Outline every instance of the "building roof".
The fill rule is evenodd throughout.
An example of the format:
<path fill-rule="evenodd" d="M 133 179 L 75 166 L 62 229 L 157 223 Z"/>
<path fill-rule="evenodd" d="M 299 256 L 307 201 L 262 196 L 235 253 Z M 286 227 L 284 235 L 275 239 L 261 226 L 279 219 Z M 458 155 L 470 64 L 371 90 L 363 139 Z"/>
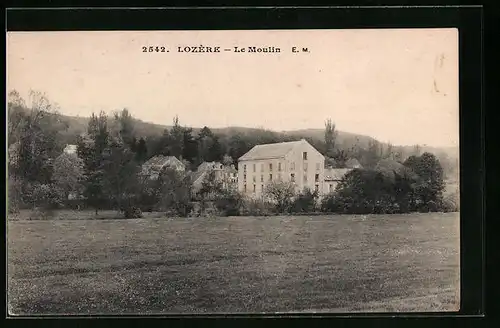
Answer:
<path fill-rule="evenodd" d="M 346 161 L 346 167 L 349 168 L 360 168 L 362 167 L 359 161 L 355 158 L 350 158 L 350 159 Z"/>
<path fill-rule="evenodd" d="M 350 168 L 327 168 L 329 169 L 325 169 L 324 173 L 325 181 L 339 181 L 349 172 L 353 170 Z"/>
<path fill-rule="evenodd" d="M 304 142 L 308 142 L 304 139 L 298 141 L 287 142 L 268 144 L 256 145 L 249 151 L 239 158 L 239 161 L 246 160 L 269 159 L 277 158 L 281 158 L 288 154 L 295 146 Z"/>
<path fill-rule="evenodd" d="M 143 164 L 143 167 L 158 167 L 173 166 L 185 168 L 185 165 L 179 160 L 174 156 L 168 156 L 158 155 L 151 158 Z"/>
<path fill-rule="evenodd" d="M 66 146 L 63 151 L 68 154 L 75 154 L 77 151 L 77 145 L 69 144 L 67 145 Z"/>
<path fill-rule="evenodd" d="M 197 169 L 199 171 L 204 171 L 212 169 L 220 169 L 224 166 L 219 162 L 214 162 L 214 161 L 212 162 L 204 162 L 199 165 Z"/>

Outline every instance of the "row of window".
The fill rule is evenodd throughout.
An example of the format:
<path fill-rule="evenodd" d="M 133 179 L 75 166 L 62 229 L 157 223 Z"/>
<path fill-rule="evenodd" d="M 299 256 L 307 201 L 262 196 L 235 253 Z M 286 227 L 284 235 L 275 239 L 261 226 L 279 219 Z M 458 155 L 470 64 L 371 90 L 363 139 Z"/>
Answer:
<path fill-rule="evenodd" d="M 318 192 L 319 192 L 319 186 L 317 183 L 315 186 L 315 191 Z M 256 184 L 253 184 L 253 191 L 255 194 L 256 190 Z M 247 186 L 248 185 L 244 184 L 244 192 L 247 192 Z M 261 192 L 265 191 L 264 190 L 264 186 L 265 185 L 261 184 Z M 330 184 L 330 191 L 332 191 L 332 187 Z"/>
<path fill-rule="evenodd" d="M 290 181 L 295 182 L 295 175 L 296 174 L 292 173 L 290 175 Z M 304 174 L 303 179 L 304 182 L 307 182 L 308 180 L 307 174 Z M 315 182 L 319 182 L 319 174 L 315 174 Z M 269 174 L 269 179 L 267 180 L 272 181 L 273 179 L 273 175 L 271 174 Z M 247 178 L 247 176 L 248 175 L 244 174 L 243 179 L 244 182 L 246 182 Z M 261 175 L 260 177 L 260 181 L 263 182 L 264 182 L 264 175 Z M 252 176 L 252 179 L 255 184 L 256 181 L 256 176 Z M 280 174 L 278 174 L 278 179 L 280 180 L 282 179 L 282 175 Z"/>
<path fill-rule="evenodd" d="M 295 170 L 295 162 L 291 162 L 290 165 L 290 170 Z M 303 165 L 304 171 L 307 171 L 308 169 L 308 163 L 304 163 Z M 282 171 L 282 163 L 278 163 L 278 171 Z M 273 164 L 271 163 L 269 163 L 269 171 L 272 171 L 273 169 Z M 316 163 L 316 170 L 319 171 L 320 169 L 320 163 Z M 247 171 L 247 167 L 246 163 L 243 167 L 243 171 L 245 172 Z M 255 174 L 256 170 L 256 164 L 253 164 L 253 171 Z M 261 164 L 261 172 L 265 171 L 264 170 L 264 164 Z"/>

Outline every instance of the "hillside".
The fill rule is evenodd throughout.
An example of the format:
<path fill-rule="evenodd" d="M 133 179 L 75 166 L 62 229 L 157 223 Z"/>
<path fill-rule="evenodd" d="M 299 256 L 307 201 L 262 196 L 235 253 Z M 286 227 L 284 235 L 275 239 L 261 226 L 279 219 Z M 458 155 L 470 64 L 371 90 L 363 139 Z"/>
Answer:
<path fill-rule="evenodd" d="M 226 127 L 224 128 L 210 128 L 214 133 L 230 137 L 231 135 L 240 134 L 248 135 L 265 132 L 270 133 L 274 133 L 283 136 L 299 138 L 309 138 L 317 140 L 323 140 L 324 136 L 324 129 L 310 129 L 276 132 L 257 128 L 235 127 Z M 135 128 L 137 135 L 146 137 L 153 136 L 158 136 L 162 134 L 164 130 L 170 128 L 170 126 L 145 122 L 135 118 Z M 338 131 L 338 143 L 346 147 L 351 147 L 356 143 L 362 148 L 366 148 L 369 142 L 376 139 L 367 136 L 354 134 L 348 132 Z M 69 129 L 63 133 L 69 137 L 78 135 L 86 131 L 89 118 L 85 117 L 68 116 L 62 115 L 64 120 L 69 124 Z M 193 131 L 196 133 L 202 128 L 200 127 L 193 127 Z"/>
<path fill-rule="evenodd" d="M 314 141 L 322 141 L 324 138 L 324 129 L 307 129 L 279 132 L 266 130 L 258 128 L 234 127 L 226 127 L 224 128 L 211 128 L 212 131 L 223 138 L 229 138 L 235 134 L 252 135 L 266 135 L 273 134 L 283 138 L 291 138 L 295 139 L 300 138 L 312 139 Z M 439 147 L 421 146 L 421 152 L 427 151 L 436 155 L 445 166 L 453 167 L 452 171 L 456 171 L 458 167 L 459 152 L 458 147 Z M 341 148 L 346 149 L 356 146 L 364 149 L 368 148 L 369 143 L 377 140 L 369 136 L 356 134 L 342 131 L 338 131 L 337 143 Z M 86 131 L 89 118 L 85 117 L 66 116 L 62 115 L 63 119 L 67 121 L 69 127 L 64 133 L 67 143 L 75 143 L 78 135 Z M 164 130 L 170 128 L 170 126 L 145 122 L 135 118 L 135 129 L 138 136 L 147 137 L 160 136 Z M 414 151 L 414 146 L 400 146 L 394 145 L 394 149 L 401 152 L 405 158 Z M 196 134 L 201 128 L 197 127 L 192 129 Z M 387 143 L 381 143 L 383 148 L 387 147 Z"/>

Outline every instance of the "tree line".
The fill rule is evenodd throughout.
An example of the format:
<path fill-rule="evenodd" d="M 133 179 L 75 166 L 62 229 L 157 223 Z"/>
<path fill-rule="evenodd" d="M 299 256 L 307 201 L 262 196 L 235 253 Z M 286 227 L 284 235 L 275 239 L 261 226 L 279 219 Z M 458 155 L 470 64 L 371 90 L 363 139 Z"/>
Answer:
<path fill-rule="evenodd" d="M 257 144 L 291 141 L 296 138 L 268 131 L 249 134 L 237 133 L 230 136 L 214 133 L 208 126 L 195 133 L 192 128 L 181 126 L 178 116 L 174 118 L 172 127 L 156 138 L 139 136 L 134 128 L 134 119 L 126 108 L 109 117 L 103 112 L 91 116 L 85 133 L 76 137 L 77 154 L 68 154 L 62 151 L 66 145 L 62 134 L 69 126 L 58 113 L 58 107 L 43 94 L 31 91 L 27 104 L 16 91 L 11 91 L 8 98 L 8 130 L 9 162 L 8 189 L 9 211 L 14 212 L 21 208 L 49 210 L 65 207 L 92 208 L 97 212 L 102 209 L 116 209 L 128 216 L 138 216 L 141 211 L 163 211 L 178 215 L 201 214 L 211 210 L 227 215 L 253 214 L 250 212 L 271 213 L 321 211 L 344 212 L 397 212 L 439 210 L 451 208 L 443 198 L 443 172 L 439 162 L 432 154 L 412 155 L 402 162 L 416 177 L 395 172 L 392 178 L 375 170 L 376 164 L 384 158 L 400 159 L 398 153 L 390 149 L 383 151 L 380 143 L 373 141 L 366 149 L 359 147 L 344 149 L 338 146 L 335 125 L 330 119 L 325 123 L 325 138 L 321 141 L 309 139 L 310 143 L 326 156 L 327 166 L 344 167 L 349 158 L 357 158 L 365 168 L 351 171 L 339 185 L 335 192 L 318 201 L 318 195 L 307 190 L 297 194 L 287 185 L 271 184 L 266 189 L 266 200 L 247 200 L 235 190 L 223 189 L 212 173 L 208 174 L 199 192 L 194 194 L 192 188 L 192 173 L 203 161 L 219 161 L 226 165 L 237 164 L 237 159 Z M 140 174 L 142 164 L 155 155 L 177 156 L 188 168 L 186 172 L 164 169 L 156 181 Z"/>

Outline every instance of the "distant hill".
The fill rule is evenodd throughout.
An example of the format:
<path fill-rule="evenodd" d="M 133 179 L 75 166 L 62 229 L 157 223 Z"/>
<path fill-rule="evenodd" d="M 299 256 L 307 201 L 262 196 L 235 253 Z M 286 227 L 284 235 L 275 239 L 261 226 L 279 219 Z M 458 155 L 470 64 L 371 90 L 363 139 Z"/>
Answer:
<path fill-rule="evenodd" d="M 228 138 L 236 134 L 251 135 L 268 133 L 269 134 L 275 134 L 281 137 L 303 138 L 321 141 L 324 139 L 324 129 L 307 129 L 288 131 L 271 131 L 259 128 L 233 127 L 226 127 L 224 128 L 210 128 L 214 133 L 223 137 Z M 367 149 L 369 143 L 377 140 L 369 136 L 356 134 L 342 131 L 338 131 L 337 144 L 344 149 L 350 148 L 356 145 L 361 148 Z M 69 126 L 68 130 L 64 132 L 67 143 L 75 143 L 77 136 L 86 131 L 89 120 L 89 117 L 79 117 L 62 115 L 64 120 L 66 120 Z M 446 161 L 448 166 L 458 167 L 458 162 L 459 154 L 458 147 L 439 147 L 421 146 L 421 152 L 427 151 L 436 155 L 443 163 Z M 158 136 L 162 134 L 165 129 L 169 129 L 170 126 L 145 122 L 141 120 L 135 119 L 135 129 L 138 136 L 149 137 Z M 394 149 L 402 152 L 405 158 L 414 151 L 414 146 L 400 146 L 394 145 Z M 196 134 L 202 127 L 193 127 L 193 130 Z M 387 143 L 381 143 L 383 148 L 387 147 Z"/>

